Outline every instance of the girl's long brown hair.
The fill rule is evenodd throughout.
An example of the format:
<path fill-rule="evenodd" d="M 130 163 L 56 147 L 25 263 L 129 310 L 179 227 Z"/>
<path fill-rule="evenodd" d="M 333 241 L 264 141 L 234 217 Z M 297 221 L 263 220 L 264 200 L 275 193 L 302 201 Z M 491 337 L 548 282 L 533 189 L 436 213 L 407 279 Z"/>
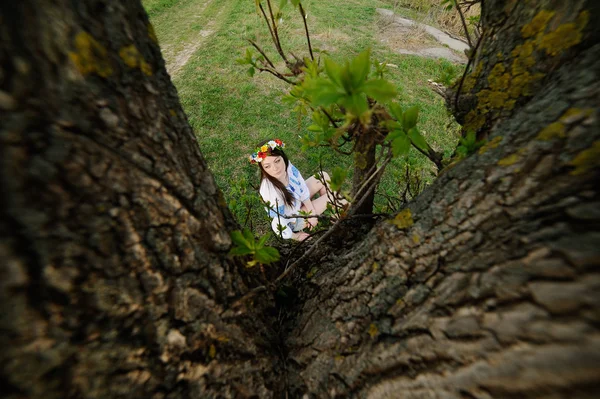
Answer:
<path fill-rule="evenodd" d="M 274 186 L 280 193 L 284 200 L 285 204 L 292 207 L 295 199 L 292 194 L 281 181 L 271 176 L 263 169 L 262 162 L 258 162 L 261 174 L 261 180 L 266 179 L 271 182 Z M 289 165 L 289 161 L 287 156 L 283 150 L 279 148 L 271 149 L 271 156 L 281 156 L 285 162 L 286 174 Z M 260 147 L 268 142 L 270 140 L 266 140 L 257 146 Z"/>

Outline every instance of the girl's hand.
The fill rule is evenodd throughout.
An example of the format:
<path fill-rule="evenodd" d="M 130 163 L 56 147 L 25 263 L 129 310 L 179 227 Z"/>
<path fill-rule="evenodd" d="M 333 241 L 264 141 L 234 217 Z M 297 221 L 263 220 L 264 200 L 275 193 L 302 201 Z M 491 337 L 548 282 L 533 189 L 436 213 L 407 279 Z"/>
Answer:
<path fill-rule="evenodd" d="M 318 223 L 318 218 L 311 218 L 306 220 L 309 226 L 309 230 L 310 229 L 312 230 Z"/>

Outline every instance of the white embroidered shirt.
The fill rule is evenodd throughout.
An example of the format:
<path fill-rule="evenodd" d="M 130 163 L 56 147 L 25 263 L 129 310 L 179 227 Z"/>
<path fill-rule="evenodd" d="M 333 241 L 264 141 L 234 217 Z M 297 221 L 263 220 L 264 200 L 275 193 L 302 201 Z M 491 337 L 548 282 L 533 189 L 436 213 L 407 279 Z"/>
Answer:
<path fill-rule="evenodd" d="M 303 202 L 310 198 L 309 190 L 304 179 L 296 167 L 290 162 L 287 169 L 289 181 L 287 188 L 292 194 L 294 198 L 293 206 L 286 205 L 282 196 L 272 183 L 268 179 L 263 179 L 260 186 L 260 194 L 263 200 L 270 206 L 264 207 L 272 219 L 272 228 L 277 235 L 280 234 L 278 226 L 283 226 L 283 230 L 280 235 L 285 239 L 291 239 L 294 231 L 300 231 L 304 223 L 304 219 L 290 218 L 285 216 L 298 215 Z"/>

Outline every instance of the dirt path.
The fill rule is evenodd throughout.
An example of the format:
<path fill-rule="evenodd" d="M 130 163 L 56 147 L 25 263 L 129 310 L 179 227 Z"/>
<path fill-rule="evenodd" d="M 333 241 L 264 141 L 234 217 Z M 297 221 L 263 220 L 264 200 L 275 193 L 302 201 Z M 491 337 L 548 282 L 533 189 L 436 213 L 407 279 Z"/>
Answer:
<path fill-rule="evenodd" d="M 388 44 L 393 50 L 401 54 L 407 54 L 416 55 L 429 58 L 444 58 L 454 62 L 462 63 L 466 63 L 467 59 L 464 53 L 469 47 L 466 43 L 455 39 L 438 29 L 431 26 L 413 21 L 396 15 L 390 10 L 382 9 L 378 8 L 376 11 L 381 15 L 382 20 L 381 41 Z"/>
<path fill-rule="evenodd" d="M 157 34 L 168 73 L 175 78 L 194 54 L 198 52 L 207 39 L 220 29 L 227 11 L 231 7 L 230 3 L 217 0 L 191 0 L 182 7 L 174 7 L 153 19 L 153 24 L 157 30 Z"/>

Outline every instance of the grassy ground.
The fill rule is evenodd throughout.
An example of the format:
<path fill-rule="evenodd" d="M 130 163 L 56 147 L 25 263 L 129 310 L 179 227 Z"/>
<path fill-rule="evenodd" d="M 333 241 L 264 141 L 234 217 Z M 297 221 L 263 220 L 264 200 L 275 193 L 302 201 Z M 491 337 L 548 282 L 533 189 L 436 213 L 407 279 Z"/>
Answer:
<path fill-rule="evenodd" d="M 280 99 L 288 86 L 271 75 L 259 74 L 252 78 L 246 73 L 246 68 L 235 63 L 249 46 L 245 39 L 252 38 L 264 45 L 272 59 L 277 58 L 269 43 L 268 30 L 256 13 L 253 0 L 144 0 L 161 45 L 168 69 L 178 90 L 182 104 L 196 133 L 202 151 L 234 213 L 242 225 L 246 223 L 245 200 L 258 205 L 258 194 L 252 191 L 251 185 L 258 186 L 257 168 L 246 161 L 258 141 L 269 138 L 279 138 L 287 143 L 287 153 L 306 178 L 316 172 L 321 162 L 326 171 L 336 166 L 351 166 L 351 160 L 324 148 L 301 152 L 299 136 L 305 134 L 309 121 L 294 114 Z M 400 92 L 399 102 L 406 106 L 417 104 L 421 107 L 419 127 L 433 147 L 448 154 L 456 144 L 457 138 L 441 99 L 427 87 L 427 80 L 439 78 L 450 63 L 393 53 L 378 40 L 378 7 L 391 9 L 389 2 L 376 0 L 306 0 L 302 3 L 307 11 L 313 46 L 327 50 L 334 59 L 340 60 L 357 54 L 369 46 L 375 59 L 397 65 L 389 70 L 388 78 L 396 84 Z M 388 170 L 380 187 L 382 193 L 396 195 L 407 162 L 431 181 L 433 167 L 424 157 L 415 152 L 406 160 L 396 160 Z M 290 6 L 286 11 L 280 31 L 287 54 L 292 51 L 299 56 L 306 55 L 305 38 L 300 17 Z M 259 233 L 268 230 L 262 210 L 255 206 L 248 220 Z M 380 197 L 377 202 L 382 205 L 386 202 Z"/>

